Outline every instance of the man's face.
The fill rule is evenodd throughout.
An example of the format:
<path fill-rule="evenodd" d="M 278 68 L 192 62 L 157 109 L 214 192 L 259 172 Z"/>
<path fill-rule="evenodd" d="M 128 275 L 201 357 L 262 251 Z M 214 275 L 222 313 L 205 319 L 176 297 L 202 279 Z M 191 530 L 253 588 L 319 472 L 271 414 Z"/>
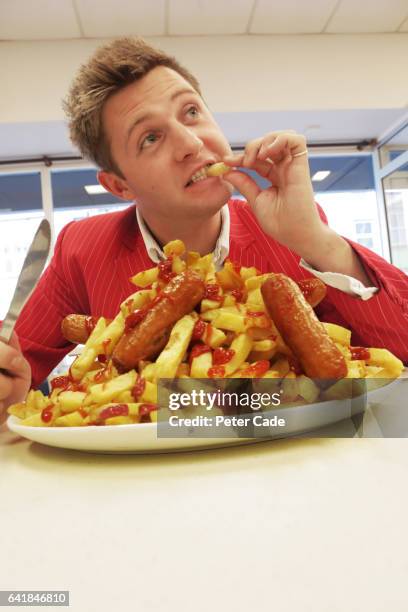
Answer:
<path fill-rule="evenodd" d="M 136 200 L 147 221 L 152 218 L 173 221 L 178 218 L 188 219 L 213 215 L 230 197 L 230 186 L 219 177 L 208 178 L 195 182 L 191 181 L 192 176 L 205 165 L 219 161 L 231 152 L 229 145 L 200 96 L 183 77 L 171 69 L 161 66 L 155 68 L 139 81 L 127 86 L 108 99 L 104 107 L 102 116 L 105 133 L 110 145 L 113 158 L 123 175 L 125 187 L 121 197 Z"/>

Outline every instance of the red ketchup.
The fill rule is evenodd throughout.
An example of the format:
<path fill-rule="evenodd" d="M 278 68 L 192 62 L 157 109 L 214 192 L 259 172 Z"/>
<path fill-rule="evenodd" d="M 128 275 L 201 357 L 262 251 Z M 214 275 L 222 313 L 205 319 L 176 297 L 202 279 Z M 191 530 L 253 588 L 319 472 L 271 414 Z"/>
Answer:
<path fill-rule="evenodd" d="M 110 406 L 101 411 L 99 415 L 99 419 L 105 420 L 112 417 L 121 416 L 126 416 L 130 413 L 127 404 L 118 404 L 116 405 Z"/>
<path fill-rule="evenodd" d="M 67 390 L 71 383 L 71 380 L 69 376 L 59 376 L 51 380 L 50 384 L 52 392 L 55 388 L 60 388 L 64 390 Z"/>
<path fill-rule="evenodd" d="M 129 332 L 132 329 L 138 325 L 147 315 L 150 309 L 151 309 L 162 299 L 162 295 L 157 295 L 148 305 L 136 310 L 132 313 L 127 316 L 125 320 L 125 333 Z"/>
<path fill-rule="evenodd" d="M 52 406 L 47 406 L 49 407 L 44 408 L 41 413 L 41 418 L 44 423 L 49 423 L 52 419 L 53 415 Z"/>
<path fill-rule="evenodd" d="M 218 284 L 214 283 L 210 284 L 211 283 L 207 283 L 206 285 L 205 283 L 205 288 L 204 299 L 207 299 L 220 302 L 223 300 L 223 296 L 219 295 L 219 291 L 220 287 Z"/>
<path fill-rule="evenodd" d="M 168 282 L 176 275 L 172 270 L 172 258 L 170 258 L 163 261 L 159 262 L 158 267 L 159 269 L 158 278 L 164 282 Z"/>
<path fill-rule="evenodd" d="M 200 320 L 197 320 L 194 326 L 192 336 L 192 340 L 200 340 L 206 330 L 206 324 L 203 320 L 199 319 Z"/>
<path fill-rule="evenodd" d="M 137 401 L 138 399 L 143 393 L 145 389 L 146 385 L 146 380 L 141 376 L 139 376 L 131 392 L 133 398 Z"/>
<path fill-rule="evenodd" d="M 157 410 L 157 406 L 156 404 L 152 404 L 146 403 L 147 404 L 142 404 L 139 408 L 139 412 L 140 422 L 151 422 L 151 420 L 150 413 Z"/>
<path fill-rule="evenodd" d="M 191 349 L 189 359 L 189 364 L 191 365 L 193 359 L 199 356 L 204 353 L 209 352 L 211 352 L 211 348 L 207 345 L 202 343 L 196 343 Z"/>
<path fill-rule="evenodd" d="M 236 288 L 231 291 L 231 295 L 235 298 L 237 302 L 243 302 L 244 298 L 244 293 L 243 289 L 240 289 Z"/>
<path fill-rule="evenodd" d="M 207 373 L 209 378 L 221 378 L 225 377 L 225 367 L 221 365 L 215 365 L 217 366 L 212 366 L 208 371 Z"/>
<path fill-rule="evenodd" d="M 249 317 L 260 317 L 265 315 L 266 314 L 262 311 L 247 311 L 246 315 Z"/>
<path fill-rule="evenodd" d="M 215 349 L 213 355 L 213 359 L 212 361 L 214 366 L 222 365 L 229 362 L 233 357 L 235 353 L 236 352 L 232 349 L 228 349 L 221 347 Z"/>
<path fill-rule="evenodd" d="M 125 322 L 125 332 L 127 332 L 135 327 L 144 319 L 148 311 L 144 308 L 141 309 L 138 309 L 126 317 Z"/>
<path fill-rule="evenodd" d="M 90 336 L 94 329 L 98 320 L 98 318 L 93 316 L 87 316 L 85 320 L 85 324 L 88 335 L 89 336 Z"/>
<path fill-rule="evenodd" d="M 369 360 L 370 358 L 370 352 L 368 348 L 364 347 L 350 347 L 351 355 L 351 359 L 354 360 Z"/>
<path fill-rule="evenodd" d="M 260 360 L 247 367 L 246 369 L 242 371 L 242 375 L 246 375 L 251 378 L 262 377 L 266 372 L 269 369 L 270 365 L 268 360 Z"/>
<path fill-rule="evenodd" d="M 94 376 L 94 382 L 99 383 L 103 382 L 106 378 L 108 373 L 107 370 L 107 368 L 101 368 Z"/>
<path fill-rule="evenodd" d="M 132 297 L 125 302 L 125 305 L 129 312 L 132 311 L 134 302 L 134 300 Z"/>

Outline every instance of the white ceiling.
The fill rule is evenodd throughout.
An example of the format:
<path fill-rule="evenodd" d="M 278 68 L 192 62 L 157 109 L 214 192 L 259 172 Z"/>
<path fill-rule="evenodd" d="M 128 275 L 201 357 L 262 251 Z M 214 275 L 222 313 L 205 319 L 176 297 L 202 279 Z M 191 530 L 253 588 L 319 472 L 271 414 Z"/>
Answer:
<path fill-rule="evenodd" d="M 0 40 L 47 40 L 114 37 L 122 35 L 165 36 L 248 34 L 393 33 L 408 32 L 408 0 L 283 0 L 187 0 L 0 0 Z"/>

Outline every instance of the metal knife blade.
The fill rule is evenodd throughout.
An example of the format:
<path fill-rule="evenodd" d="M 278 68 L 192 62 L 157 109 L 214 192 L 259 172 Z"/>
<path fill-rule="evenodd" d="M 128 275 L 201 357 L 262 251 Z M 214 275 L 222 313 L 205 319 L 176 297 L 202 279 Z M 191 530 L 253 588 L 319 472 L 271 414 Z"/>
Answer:
<path fill-rule="evenodd" d="M 9 342 L 16 321 L 23 307 L 35 286 L 41 274 L 49 254 L 51 239 L 51 231 L 48 219 L 43 219 L 38 228 L 25 258 L 20 274 L 17 281 L 17 285 L 7 314 L 0 329 L 0 340 L 7 343 Z"/>

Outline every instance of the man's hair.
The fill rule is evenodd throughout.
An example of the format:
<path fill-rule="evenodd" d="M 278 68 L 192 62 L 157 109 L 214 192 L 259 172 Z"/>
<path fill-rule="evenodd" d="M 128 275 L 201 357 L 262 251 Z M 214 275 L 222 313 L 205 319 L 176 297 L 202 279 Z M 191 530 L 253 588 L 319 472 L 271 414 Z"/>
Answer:
<path fill-rule="evenodd" d="M 82 65 L 63 104 L 64 109 L 68 117 L 71 141 L 79 148 L 83 156 L 95 162 L 101 169 L 122 175 L 112 156 L 109 143 L 102 124 L 102 111 L 105 103 L 109 97 L 128 85 L 139 80 L 157 66 L 164 66 L 172 69 L 181 75 L 201 95 L 200 87 L 196 78 L 173 57 L 153 47 L 141 38 L 135 37 L 121 37 L 97 49 L 87 63 Z"/>

